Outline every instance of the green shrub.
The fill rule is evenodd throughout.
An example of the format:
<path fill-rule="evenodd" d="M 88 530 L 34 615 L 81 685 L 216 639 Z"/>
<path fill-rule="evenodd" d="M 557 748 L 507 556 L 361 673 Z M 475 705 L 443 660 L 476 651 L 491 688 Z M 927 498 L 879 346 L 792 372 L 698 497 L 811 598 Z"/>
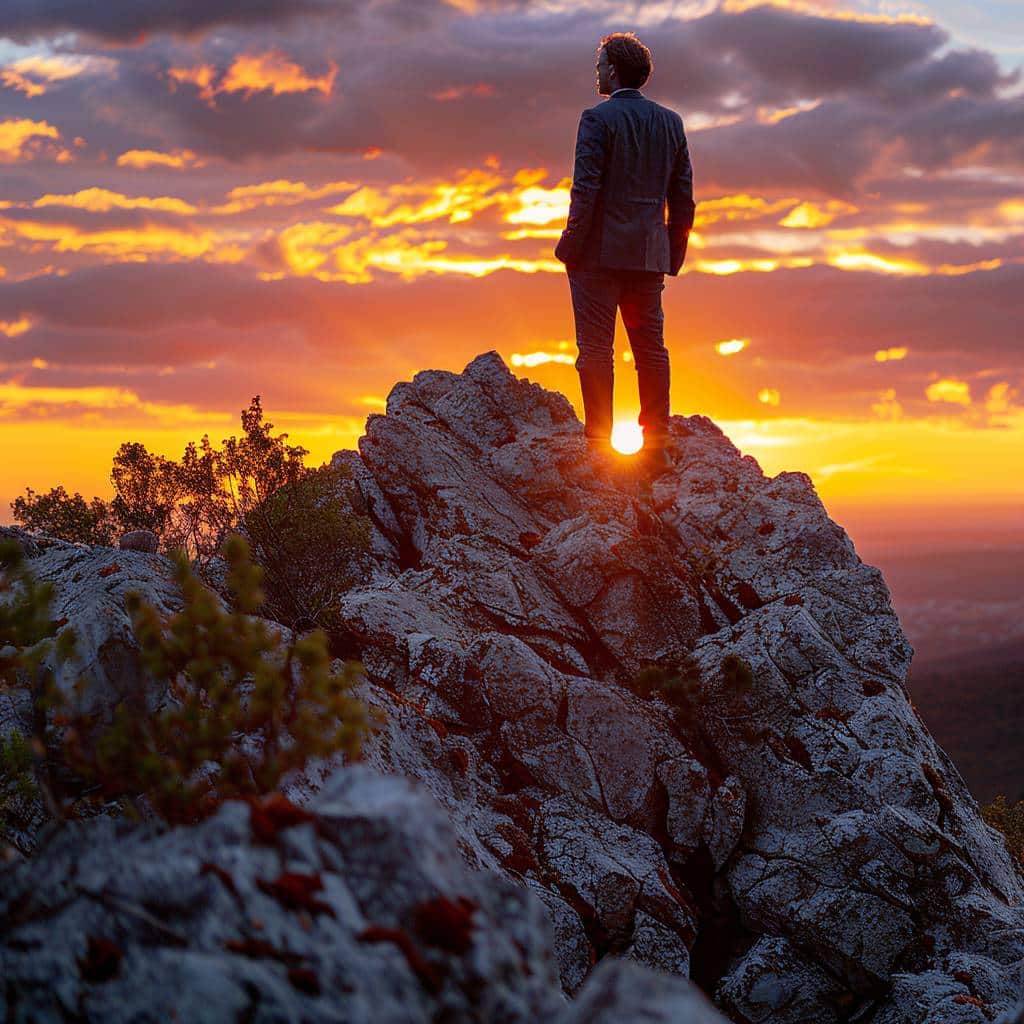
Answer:
<path fill-rule="evenodd" d="M 322 628 L 334 637 L 340 632 L 339 597 L 355 583 L 359 559 L 368 551 L 371 535 L 371 520 L 361 512 L 350 468 L 323 466 L 276 490 L 244 518 L 244 530 L 252 544 L 254 560 L 264 568 L 265 610 L 270 617 L 294 629 Z"/>
<path fill-rule="evenodd" d="M 697 707 L 702 691 L 702 679 L 699 665 L 692 654 L 688 653 L 678 659 L 663 663 L 647 666 L 639 671 L 632 681 L 631 689 L 645 699 L 656 695 L 682 712 L 691 712 Z"/>
<path fill-rule="evenodd" d="M 52 674 L 42 669 L 41 657 L 54 643 L 57 662 L 66 662 L 74 653 L 74 634 L 69 626 L 53 641 L 54 624 L 49 620 L 50 585 L 36 583 L 15 544 L 0 549 L 0 592 L 12 591 L 12 600 L 0 603 L 0 684 L 32 679 L 36 713 L 31 743 L 36 781 L 48 794 L 51 813 L 65 817 L 70 803 L 78 810 L 144 795 L 154 810 L 168 822 L 193 822 L 207 815 L 221 799 L 261 795 L 274 791 L 291 771 L 301 770 L 311 759 L 336 755 L 358 757 L 363 739 L 373 727 L 375 716 L 350 693 L 362 667 L 351 661 L 334 670 L 323 631 L 283 641 L 281 633 L 253 615 L 263 601 L 260 568 L 252 563 L 245 540 L 232 536 L 222 549 L 230 568 L 228 581 L 236 611 L 225 611 L 194 574 L 184 553 L 175 554 L 175 576 L 183 595 L 183 609 L 166 620 L 134 591 L 126 601 L 144 672 L 168 689 L 169 699 L 162 708 L 140 713 L 118 704 L 109 723 L 82 712 L 56 691 Z M 73 772 L 74 785 L 54 786 L 44 753 L 56 727 L 63 729 L 60 766 Z M 25 761 L 20 748 L 13 754 L 5 785 L 15 786 Z M 53 712 L 51 729 L 47 725 L 47 711 Z"/>
<path fill-rule="evenodd" d="M 79 492 L 69 495 L 63 486 L 57 486 L 42 495 L 27 487 L 25 495 L 16 498 L 10 505 L 14 519 L 28 529 L 75 542 L 111 546 L 119 527 L 107 503 L 96 496 L 88 502 Z"/>
<path fill-rule="evenodd" d="M 646 698 L 657 696 L 681 711 L 695 712 L 707 690 L 698 661 L 692 653 L 687 653 L 680 658 L 645 667 L 631 680 L 630 688 L 640 696 Z M 753 684 L 754 677 L 750 665 L 740 656 L 730 653 L 723 658 L 720 667 L 724 700 L 731 702 L 747 693 Z"/>
<path fill-rule="evenodd" d="M 73 541 L 110 545 L 124 532 L 146 528 L 156 533 L 164 550 L 182 549 L 199 564 L 206 563 L 249 512 L 283 486 L 295 483 L 309 471 L 304 464 L 305 448 L 286 444 L 288 434 L 272 435 L 273 424 L 265 422 L 258 394 L 241 413 L 243 437 L 226 437 L 218 450 L 205 434 L 199 442 L 189 442 L 179 462 L 150 452 L 139 442 L 124 442 L 114 456 L 111 477 L 115 497 L 108 503 L 97 497 L 87 502 L 80 494 L 70 495 L 61 486 L 41 495 L 30 490 L 10 504 L 15 520 L 28 529 Z"/>
<path fill-rule="evenodd" d="M 994 827 L 1005 835 L 1008 850 L 1019 861 L 1024 862 L 1024 800 L 1019 801 L 1013 805 L 1009 804 L 1004 795 L 1000 794 L 989 804 L 981 808 L 982 816 L 986 823 Z"/>

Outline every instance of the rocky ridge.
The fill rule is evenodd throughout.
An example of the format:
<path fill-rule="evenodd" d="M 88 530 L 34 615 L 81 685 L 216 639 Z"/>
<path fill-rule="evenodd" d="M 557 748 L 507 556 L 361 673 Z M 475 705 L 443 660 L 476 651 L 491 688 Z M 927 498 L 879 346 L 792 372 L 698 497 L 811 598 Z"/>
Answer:
<path fill-rule="evenodd" d="M 880 572 L 863 563 L 802 472 L 768 478 L 704 416 L 672 417 L 672 469 L 641 495 L 628 475 L 611 473 L 586 451 L 581 425 L 565 397 L 513 376 L 497 354 L 489 351 L 458 373 L 425 371 L 392 389 L 385 414 L 370 416 L 360 446 L 333 459 L 351 468 L 374 525 L 372 556 L 359 583 L 343 596 L 344 625 L 366 668 L 365 698 L 386 709 L 387 724 L 366 751 L 374 770 L 413 778 L 444 808 L 462 861 L 483 876 L 503 875 L 546 909 L 560 984 L 580 1008 L 629 960 L 697 982 L 728 1019 L 740 1021 L 982 1022 L 1011 1013 L 1024 981 L 1024 880 L 998 833 L 985 825 L 957 769 L 927 733 L 904 684 L 911 656 Z M 57 584 L 64 617 L 92 622 L 90 674 L 98 694 L 134 677 L 122 601 L 127 577 L 171 608 L 162 556 L 116 551 L 118 572 L 99 577 L 114 552 L 53 547 L 34 552 L 33 566 Z M 637 673 L 652 665 L 681 666 L 700 682 L 700 702 L 691 714 L 636 688 Z M 314 806 L 320 776 L 296 781 L 290 795 Z M 752 687 L 737 697 L 732 667 L 739 661 L 751 671 Z M 153 850 L 171 839 L 138 838 Z"/>

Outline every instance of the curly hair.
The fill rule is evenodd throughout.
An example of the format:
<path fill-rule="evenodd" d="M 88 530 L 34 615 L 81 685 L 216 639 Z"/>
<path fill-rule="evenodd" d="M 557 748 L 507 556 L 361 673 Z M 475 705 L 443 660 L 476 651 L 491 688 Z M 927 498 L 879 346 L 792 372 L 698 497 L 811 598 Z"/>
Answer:
<path fill-rule="evenodd" d="M 598 58 L 602 49 L 607 52 L 608 61 L 615 66 L 619 80 L 623 87 L 639 88 L 647 81 L 653 69 L 653 63 L 650 51 L 637 37 L 633 32 L 616 32 L 603 37 L 598 48 Z"/>

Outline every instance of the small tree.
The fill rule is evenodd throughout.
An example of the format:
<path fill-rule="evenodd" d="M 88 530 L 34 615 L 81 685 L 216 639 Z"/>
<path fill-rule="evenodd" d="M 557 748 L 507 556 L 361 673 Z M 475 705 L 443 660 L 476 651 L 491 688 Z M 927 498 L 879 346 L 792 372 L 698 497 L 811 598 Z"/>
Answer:
<path fill-rule="evenodd" d="M 151 453 L 140 442 L 124 442 L 114 456 L 111 477 L 115 493 L 109 509 L 123 531 L 147 529 L 162 537 L 166 536 L 171 525 L 174 512 L 182 494 L 181 470 L 174 461 Z"/>
<path fill-rule="evenodd" d="M 156 533 L 164 550 L 180 548 L 199 564 L 206 563 L 246 515 L 281 487 L 297 483 L 309 470 L 304 465 L 305 448 L 287 444 L 287 434 L 273 435 L 273 424 L 265 422 L 258 394 L 240 414 L 244 436 L 226 438 L 218 450 L 205 433 L 199 442 L 188 442 L 180 462 L 149 452 L 141 442 L 124 442 L 114 456 L 111 477 L 115 495 L 109 503 L 95 497 L 88 503 L 79 493 L 71 496 L 60 486 L 41 496 L 30 490 L 12 503 L 14 518 L 27 528 L 71 540 L 111 545 L 120 533 L 144 528 Z"/>
<path fill-rule="evenodd" d="M 57 486 L 42 495 L 26 487 L 26 494 L 10 503 L 14 519 L 28 529 L 71 541 L 101 545 L 111 545 L 118 530 L 118 524 L 108 504 L 96 496 L 88 502 L 79 492 L 69 495 L 63 486 Z"/>
<path fill-rule="evenodd" d="M 324 466 L 280 487 L 249 512 L 244 519 L 244 531 L 252 543 L 254 559 L 265 569 L 266 611 L 273 618 L 295 629 L 322 628 L 333 636 L 341 632 L 339 597 L 356 582 L 359 559 L 368 551 L 371 535 L 371 521 L 361 509 L 350 468 Z"/>

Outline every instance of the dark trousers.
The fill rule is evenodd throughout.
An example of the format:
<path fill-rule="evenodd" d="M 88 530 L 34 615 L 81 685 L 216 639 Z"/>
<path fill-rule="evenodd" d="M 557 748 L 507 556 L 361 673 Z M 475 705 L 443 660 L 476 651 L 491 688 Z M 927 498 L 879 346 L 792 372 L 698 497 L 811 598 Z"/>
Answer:
<path fill-rule="evenodd" d="M 614 362 L 614 337 L 617 308 L 621 311 L 636 367 L 641 410 L 638 421 L 643 430 L 645 446 L 663 444 L 668 432 L 670 369 L 663 333 L 664 319 L 661 300 L 664 283 L 663 272 L 576 267 L 568 271 L 579 353 L 575 365 L 579 373 L 585 413 L 585 435 L 608 441 L 612 427 Z"/>

